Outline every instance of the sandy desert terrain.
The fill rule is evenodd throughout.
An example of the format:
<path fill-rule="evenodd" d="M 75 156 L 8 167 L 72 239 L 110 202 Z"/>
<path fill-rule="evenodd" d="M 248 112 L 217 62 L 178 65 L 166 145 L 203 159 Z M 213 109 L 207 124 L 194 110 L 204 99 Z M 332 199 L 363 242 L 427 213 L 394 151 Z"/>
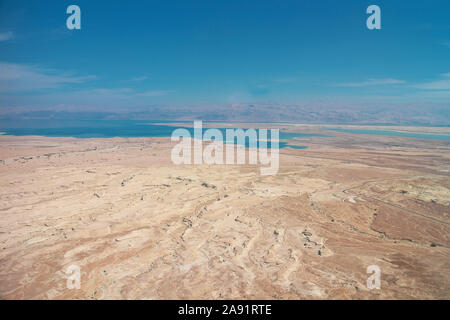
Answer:
<path fill-rule="evenodd" d="M 298 139 L 297 144 L 310 147 L 304 150 L 280 149 L 280 170 L 276 176 L 261 176 L 257 165 L 173 165 L 170 160 L 171 143 L 168 138 L 88 139 L 0 136 L 0 299 L 361 299 L 450 299 L 450 143 L 446 141 L 341 133 L 333 133 L 333 137 Z M 66 286 L 66 270 L 71 264 L 81 267 L 81 288 L 69 290 Z M 381 267 L 381 289 L 368 290 L 366 284 L 370 264 Z M 287 126 L 290 131 L 324 133 L 319 126 Z"/>

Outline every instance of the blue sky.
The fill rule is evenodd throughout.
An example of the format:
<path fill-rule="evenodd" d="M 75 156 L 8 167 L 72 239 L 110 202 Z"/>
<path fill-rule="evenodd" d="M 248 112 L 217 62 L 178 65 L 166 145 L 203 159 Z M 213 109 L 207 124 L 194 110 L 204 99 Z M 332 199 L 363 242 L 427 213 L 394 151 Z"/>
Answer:
<path fill-rule="evenodd" d="M 50 1 L 0 0 L 0 108 L 32 108 L 65 106 L 103 108 L 125 108 L 155 105 L 173 105 L 270 102 L 291 103 L 317 100 L 386 103 L 434 103 L 450 105 L 450 4 L 449 0 L 411 1 L 400 0 L 298 1 L 185 1 L 104 1 L 96 0 Z M 66 25 L 66 9 L 71 3 L 81 6 L 82 30 L 67 30 Z M 372 4 L 380 5 L 382 30 L 366 29 L 366 8 Z"/>

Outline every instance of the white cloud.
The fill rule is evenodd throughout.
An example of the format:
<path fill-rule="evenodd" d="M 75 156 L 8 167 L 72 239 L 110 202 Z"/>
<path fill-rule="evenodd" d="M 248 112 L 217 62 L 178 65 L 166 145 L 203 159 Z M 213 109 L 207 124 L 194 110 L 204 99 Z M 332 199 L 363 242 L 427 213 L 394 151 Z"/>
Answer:
<path fill-rule="evenodd" d="M 43 89 L 56 88 L 66 84 L 75 84 L 82 83 L 95 78 L 95 76 L 73 76 L 69 74 L 60 73 L 53 70 L 44 69 L 32 66 L 0 62 L 0 91 L 26 91 Z"/>
<path fill-rule="evenodd" d="M 429 90 L 450 90 L 450 79 L 440 79 L 442 80 L 438 80 L 417 84 L 413 86 L 415 88 Z M 448 78 L 450 77 L 450 73 L 444 73 L 440 75 L 443 77 Z"/>
<path fill-rule="evenodd" d="M 337 84 L 337 86 L 342 87 L 357 87 L 374 86 L 387 85 L 404 84 L 405 82 L 406 81 L 396 79 L 388 78 L 386 79 L 370 79 L 366 81 L 358 82 L 353 82 L 343 83 Z"/>
<path fill-rule="evenodd" d="M 0 35 L 0 41 L 6 41 L 12 39 L 14 36 L 13 32 L 9 31 L 7 32 L 1 32 Z"/>
<path fill-rule="evenodd" d="M 444 79 L 446 80 L 439 80 L 425 83 L 414 85 L 413 87 L 421 89 L 432 90 L 450 90 L 450 80 Z"/>

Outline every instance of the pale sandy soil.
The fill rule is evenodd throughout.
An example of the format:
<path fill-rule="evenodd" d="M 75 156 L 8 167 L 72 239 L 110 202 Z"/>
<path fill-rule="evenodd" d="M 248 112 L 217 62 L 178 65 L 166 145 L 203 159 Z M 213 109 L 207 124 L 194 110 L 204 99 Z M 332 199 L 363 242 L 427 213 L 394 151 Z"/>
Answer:
<path fill-rule="evenodd" d="M 282 149 L 279 174 L 272 176 L 261 176 L 257 166 L 173 165 L 170 160 L 171 142 L 165 138 L 115 139 L 85 139 L 0 136 L 0 298 L 5 299 L 298 299 L 450 299 L 450 142 L 388 137 L 332 133 L 336 137 L 300 139 L 296 143 L 310 146 L 305 150 Z M 73 264 L 81 268 L 81 289 L 67 290 L 65 270 Z M 366 268 L 377 264 L 381 269 L 381 290 L 368 290 Z M 301 132 L 321 132 L 319 126 L 296 127 Z"/>

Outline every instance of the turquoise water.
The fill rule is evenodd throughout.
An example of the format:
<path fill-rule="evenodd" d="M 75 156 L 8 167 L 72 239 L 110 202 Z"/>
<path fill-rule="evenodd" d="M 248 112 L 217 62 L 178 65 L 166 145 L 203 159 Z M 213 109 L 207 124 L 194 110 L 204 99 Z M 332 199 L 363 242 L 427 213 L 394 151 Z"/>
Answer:
<path fill-rule="evenodd" d="M 185 127 L 171 126 L 169 121 L 127 120 L 38 120 L 9 121 L 0 120 L 0 131 L 8 135 L 23 136 L 32 135 L 52 137 L 98 138 L 104 138 L 121 137 L 125 138 L 138 137 L 170 137 L 175 129 L 180 128 L 187 129 L 193 137 L 193 128 Z M 320 137 L 320 135 L 297 133 L 280 132 L 280 140 L 290 140 L 296 138 Z M 279 141 L 279 147 L 284 148 L 288 147 L 296 149 L 304 149 L 308 147 L 304 146 L 292 146 L 285 142 Z M 225 128 L 219 128 L 225 140 Z M 177 120 L 177 123 L 193 124 L 189 121 L 183 122 Z M 167 125 L 159 125 L 156 123 L 167 123 Z M 228 143 L 237 143 L 236 139 L 234 142 L 229 141 Z M 245 143 L 248 148 L 248 140 Z M 267 146 L 270 148 L 270 141 Z M 207 129 L 203 127 L 203 132 Z M 268 139 L 271 138 L 269 133 Z"/>
<path fill-rule="evenodd" d="M 333 131 L 349 133 L 364 134 L 372 134 L 376 135 L 395 136 L 402 137 L 419 138 L 423 139 L 444 140 L 450 140 L 450 135 L 437 134 L 427 133 L 403 132 L 388 130 L 380 130 L 358 129 L 346 129 L 334 128 L 332 129 L 327 129 Z"/>

